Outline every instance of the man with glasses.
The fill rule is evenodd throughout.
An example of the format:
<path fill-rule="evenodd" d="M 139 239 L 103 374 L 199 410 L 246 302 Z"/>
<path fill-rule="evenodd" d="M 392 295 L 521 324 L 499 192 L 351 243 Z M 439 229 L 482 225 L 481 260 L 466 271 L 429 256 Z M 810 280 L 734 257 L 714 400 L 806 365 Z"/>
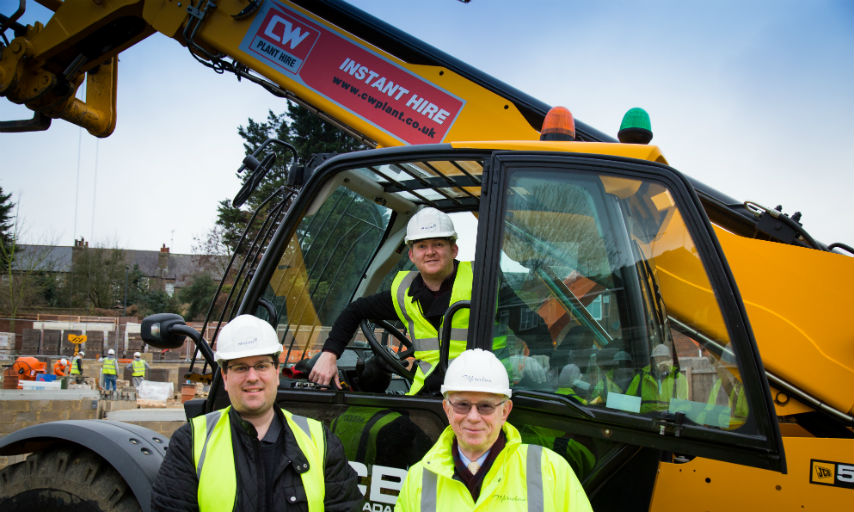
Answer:
<path fill-rule="evenodd" d="M 285 511 L 327 510 L 336 511 L 353 510 L 361 501 L 356 474 L 347 461 L 340 440 L 318 421 L 293 414 L 275 406 L 279 378 L 278 361 L 281 345 L 274 329 L 268 323 L 250 315 L 241 315 L 229 322 L 219 333 L 215 356 L 231 406 L 195 418 L 174 433 L 152 490 L 152 510 L 182 511 L 186 510 Z"/>
<path fill-rule="evenodd" d="M 512 408 L 511 393 L 508 375 L 503 365 L 493 353 L 479 349 L 465 351 L 449 365 L 441 390 L 444 397 L 443 407 L 450 424 L 420 462 L 409 470 L 396 503 L 395 511 L 460 510 L 483 510 L 496 511 L 515 510 L 592 511 L 590 503 L 580 483 L 567 462 L 555 452 L 537 445 L 522 444 L 518 430 L 506 421 Z"/>

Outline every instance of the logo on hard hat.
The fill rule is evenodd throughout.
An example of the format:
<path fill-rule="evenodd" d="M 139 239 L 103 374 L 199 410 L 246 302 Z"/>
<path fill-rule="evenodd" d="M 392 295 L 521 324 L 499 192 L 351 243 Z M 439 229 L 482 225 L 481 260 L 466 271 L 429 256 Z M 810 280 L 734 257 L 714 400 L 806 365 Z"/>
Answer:
<path fill-rule="evenodd" d="M 490 383 L 493 381 L 490 379 L 485 377 L 467 374 L 463 374 L 461 377 L 469 383 Z"/>
<path fill-rule="evenodd" d="M 258 339 L 257 337 L 253 337 L 253 338 L 242 341 L 238 341 L 235 345 L 240 346 L 251 345 L 257 343 Z"/>
<path fill-rule="evenodd" d="M 438 227 L 438 224 L 434 222 L 433 224 L 422 226 L 421 225 L 420 230 L 424 231 L 425 230 L 431 230 Z"/>

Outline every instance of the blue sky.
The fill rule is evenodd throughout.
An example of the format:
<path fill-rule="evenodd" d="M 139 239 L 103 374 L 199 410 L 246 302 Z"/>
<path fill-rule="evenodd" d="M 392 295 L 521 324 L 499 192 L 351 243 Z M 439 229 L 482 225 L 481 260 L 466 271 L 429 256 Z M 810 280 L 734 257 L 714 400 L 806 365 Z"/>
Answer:
<path fill-rule="evenodd" d="M 854 5 L 849 1 L 612 1 L 608 2 L 472 0 L 468 5 L 452 0 L 409 1 L 361 0 L 350 3 L 547 103 L 566 105 L 580 119 L 614 136 L 625 110 L 642 106 L 651 114 L 655 139 L 673 167 L 737 199 L 803 212 L 803 224 L 819 241 L 854 243 Z M 180 45 L 157 34 L 121 54 L 117 129 L 109 139 L 98 140 L 63 121 L 55 121 L 48 132 L 0 135 L 3 160 L 0 187 L 15 194 L 26 242 L 68 244 L 81 235 L 94 244 L 153 250 L 166 243 L 175 252 L 190 252 L 194 237 L 204 235 L 214 222 L 216 203 L 237 191 L 235 172 L 244 153 L 236 128 L 250 118 L 263 119 L 268 109 L 283 112 L 284 104 L 255 85 L 216 74 L 195 62 Z M 25 109 L 0 99 L 0 118 L 7 119 L 31 117 Z M 28 15 L 44 21 L 44 8 L 28 1 Z M 0 0 L 0 12 L 11 13 L 18 1 Z"/>

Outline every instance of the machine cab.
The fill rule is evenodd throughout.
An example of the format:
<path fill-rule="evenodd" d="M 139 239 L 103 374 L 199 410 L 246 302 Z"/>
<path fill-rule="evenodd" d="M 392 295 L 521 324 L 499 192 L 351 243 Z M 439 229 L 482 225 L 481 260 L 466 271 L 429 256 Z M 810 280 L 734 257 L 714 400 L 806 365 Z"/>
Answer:
<path fill-rule="evenodd" d="M 429 205 L 450 214 L 458 234 L 459 261 L 473 261 L 471 300 L 452 304 L 446 322 L 458 314 L 468 315 L 467 345 L 495 351 L 510 374 L 514 406 L 509 421 L 521 431 L 525 442 L 544 445 L 568 459 L 596 507 L 648 504 L 658 460 L 678 461 L 700 456 L 785 472 L 781 442 L 763 369 L 739 294 L 706 216 L 688 183 L 650 146 L 565 142 L 525 142 L 414 146 L 352 153 L 328 160 L 314 172 L 277 229 L 241 303 L 240 310 L 274 322 L 283 343 L 284 370 L 278 397 L 281 407 L 323 420 L 341 439 L 368 501 L 381 508 L 393 504 L 407 467 L 419 460 L 447 424 L 437 390 L 410 394 L 412 360 L 396 339 L 406 333 L 404 324 L 365 323 L 338 362 L 344 390 L 316 387 L 305 377 L 338 315 L 355 298 L 390 292 L 397 272 L 413 270 L 404 241 L 407 221 L 419 209 Z M 207 406 L 221 405 L 226 397 L 214 387 Z"/>

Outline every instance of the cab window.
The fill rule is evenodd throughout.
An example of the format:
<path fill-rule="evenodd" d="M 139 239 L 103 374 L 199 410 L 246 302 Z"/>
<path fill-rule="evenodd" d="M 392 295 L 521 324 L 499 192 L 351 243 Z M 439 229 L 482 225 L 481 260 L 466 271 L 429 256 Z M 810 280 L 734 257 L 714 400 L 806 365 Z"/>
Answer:
<path fill-rule="evenodd" d="M 506 189 L 499 289 L 493 347 L 504 358 L 514 389 L 558 394 L 583 406 L 643 414 L 680 413 L 695 424 L 722 429 L 735 429 L 745 423 L 748 412 L 737 364 L 729 348 L 729 340 L 716 299 L 687 229 L 667 189 L 657 183 L 634 179 L 545 169 L 515 170 Z"/>

